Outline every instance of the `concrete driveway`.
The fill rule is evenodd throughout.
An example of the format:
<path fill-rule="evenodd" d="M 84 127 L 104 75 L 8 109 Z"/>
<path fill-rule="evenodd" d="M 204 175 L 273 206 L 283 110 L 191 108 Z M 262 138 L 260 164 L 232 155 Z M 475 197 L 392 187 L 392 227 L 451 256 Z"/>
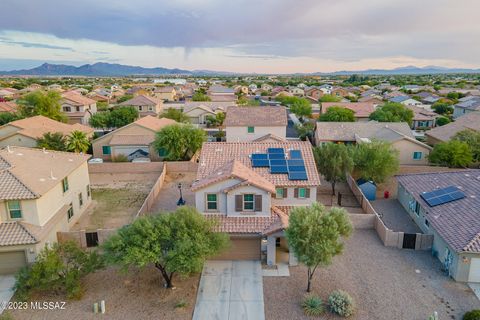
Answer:
<path fill-rule="evenodd" d="M 222 320 L 265 320 L 264 308 L 262 270 L 260 261 L 207 261 L 203 270 L 197 295 L 197 300 L 193 316 L 193 320 L 215 319 Z"/>
<path fill-rule="evenodd" d="M 11 297 L 13 296 L 14 292 L 12 288 L 15 283 L 15 279 L 14 275 L 0 275 L 0 315 L 3 311 L 4 303 L 10 301 Z"/>

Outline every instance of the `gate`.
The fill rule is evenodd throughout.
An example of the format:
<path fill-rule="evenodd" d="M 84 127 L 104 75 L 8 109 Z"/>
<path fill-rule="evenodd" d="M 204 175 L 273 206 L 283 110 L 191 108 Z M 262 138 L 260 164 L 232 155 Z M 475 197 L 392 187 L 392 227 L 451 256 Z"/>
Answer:
<path fill-rule="evenodd" d="M 96 232 L 86 232 L 85 234 L 87 247 L 94 247 L 98 246 L 98 233 Z"/>
<path fill-rule="evenodd" d="M 417 234 L 404 233 L 403 241 L 403 245 L 402 248 L 407 249 L 415 249 L 416 239 Z"/>

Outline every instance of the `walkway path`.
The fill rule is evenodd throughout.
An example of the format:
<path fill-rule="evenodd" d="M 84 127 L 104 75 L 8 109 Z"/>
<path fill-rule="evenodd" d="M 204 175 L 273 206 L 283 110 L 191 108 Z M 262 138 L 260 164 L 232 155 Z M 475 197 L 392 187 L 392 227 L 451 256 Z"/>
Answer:
<path fill-rule="evenodd" d="M 248 320 L 265 320 L 264 309 L 262 271 L 260 261 L 207 261 L 203 270 L 197 295 L 197 300 L 193 316 L 193 320 L 213 319 L 224 320 L 235 320 L 239 319 Z"/>
<path fill-rule="evenodd" d="M 15 283 L 15 277 L 12 275 L 0 275 L 0 313 L 1 315 L 5 306 L 4 304 L 8 302 L 12 297 L 14 293 L 12 289 Z"/>

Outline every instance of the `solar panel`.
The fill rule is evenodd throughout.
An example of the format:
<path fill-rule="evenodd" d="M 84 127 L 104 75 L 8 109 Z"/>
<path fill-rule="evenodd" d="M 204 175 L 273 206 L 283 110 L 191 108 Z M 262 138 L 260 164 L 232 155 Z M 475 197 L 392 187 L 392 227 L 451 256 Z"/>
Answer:
<path fill-rule="evenodd" d="M 257 160 L 252 160 L 252 167 L 269 167 L 270 165 L 269 160 L 259 159 L 255 159 Z"/>
<path fill-rule="evenodd" d="M 302 160 L 298 160 L 299 159 L 295 160 L 287 160 L 288 167 L 289 166 L 304 166 L 304 161 Z"/>
<path fill-rule="evenodd" d="M 269 159 L 285 159 L 285 154 L 283 153 L 270 153 L 269 155 L 268 153 Z"/>
<path fill-rule="evenodd" d="M 288 173 L 288 169 L 287 166 L 271 166 L 270 169 L 270 173 Z"/>
<path fill-rule="evenodd" d="M 263 154 L 259 153 L 257 154 L 253 154 L 251 155 L 251 159 L 254 160 L 258 159 L 267 160 L 268 158 L 268 154 Z"/>
<path fill-rule="evenodd" d="M 306 172 L 289 172 L 288 175 L 289 180 L 308 180 Z"/>
<path fill-rule="evenodd" d="M 271 160 L 270 161 L 270 165 L 273 166 L 281 165 L 285 166 L 287 165 L 287 161 L 283 159 L 273 159 Z"/>
<path fill-rule="evenodd" d="M 269 154 L 280 153 L 284 154 L 285 153 L 283 148 L 268 148 L 267 151 Z"/>
<path fill-rule="evenodd" d="M 302 159 L 302 154 L 300 150 L 291 150 L 290 153 L 290 158 L 293 159 Z"/>
<path fill-rule="evenodd" d="M 289 172 L 299 172 L 301 171 L 305 172 L 306 170 L 307 169 L 303 166 L 289 166 L 288 168 Z"/>
<path fill-rule="evenodd" d="M 424 192 L 419 195 L 427 202 L 427 204 L 431 207 L 461 199 L 465 197 L 465 195 L 458 187 L 454 186 L 450 186 L 445 188 L 440 189 L 429 192 Z"/>

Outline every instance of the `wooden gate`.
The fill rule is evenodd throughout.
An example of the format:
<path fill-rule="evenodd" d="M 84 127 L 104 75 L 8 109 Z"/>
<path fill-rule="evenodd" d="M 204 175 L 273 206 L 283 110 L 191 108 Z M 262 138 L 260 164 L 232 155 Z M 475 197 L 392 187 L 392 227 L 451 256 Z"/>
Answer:
<path fill-rule="evenodd" d="M 415 249 L 416 242 L 416 238 L 417 234 L 404 233 L 403 242 L 403 244 L 402 248 L 407 249 Z"/>
<path fill-rule="evenodd" d="M 98 246 L 98 233 L 96 232 L 86 232 L 85 234 L 87 247 L 94 247 Z"/>

